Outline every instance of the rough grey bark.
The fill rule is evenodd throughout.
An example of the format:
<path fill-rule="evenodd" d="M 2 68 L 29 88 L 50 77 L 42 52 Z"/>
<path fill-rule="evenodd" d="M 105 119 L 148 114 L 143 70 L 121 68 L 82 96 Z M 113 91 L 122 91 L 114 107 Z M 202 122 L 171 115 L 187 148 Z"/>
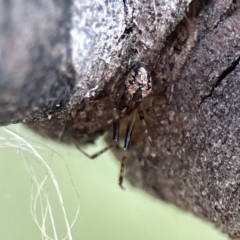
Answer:
<path fill-rule="evenodd" d="M 33 2 L 22 5 L 20 0 L 10 4 L 2 3 L 0 18 L 1 27 L 0 42 L 1 56 L 0 77 L 0 125 L 6 125 L 13 122 L 23 122 L 43 135 L 66 143 L 81 144 L 91 142 L 99 135 L 112 128 L 105 124 L 116 116 L 116 111 L 121 111 L 122 107 L 116 100 L 117 94 L 122 88 L 123 81 L 132 62 L 144 62 L 151 74 L 153 82 L 153 95 L 143 103 L 144 115 L 147 129 L 154 144 L 152 148 L 138 120 L 136 121 L 131 147 L 127 161 L 126 177 L 136 186 L 144 189 L 155 196 L 177 205 L 213 223 L 232 238 L 240 240 L 240 210 L 239 177 L 240 155 L 239 135 L 240 75 L 240 2 L 235 0 L 181 1 L 150 1 L 146 0 L 134 1 L 77 1 L 56 4 L 50 1 Z M 121 133 L 126 130 L 127 118 L 121 118 Z"/>
<path fill-rule="evenodd" d="M 67 1 L 58 1 L 57 4 L 52 1 L 44 1 L 19 0 L 15 1 L 0 1 L 0 88 L 1 92 L 0 97 L 0 125 L 4 125 L 21 121 L 36 114 L 53 109 L 55 105 L 64 102 L 69 95 L 74 85 L 73 71 L 68 51 L 70 38 L 69 33 L 71 25 L 71 4 Z"/>

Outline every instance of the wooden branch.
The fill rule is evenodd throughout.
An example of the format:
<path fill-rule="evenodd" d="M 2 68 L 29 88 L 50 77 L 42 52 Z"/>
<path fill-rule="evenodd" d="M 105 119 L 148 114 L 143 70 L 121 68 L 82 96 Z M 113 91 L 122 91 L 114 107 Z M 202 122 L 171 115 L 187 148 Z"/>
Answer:
<path fill-rule="evenodd" d="M 0 80 L 0 124 L 5 125 L 15 122 L 24 122 L 44 136 L 67 143 L 79 145 L 93 141 L 98 136 L 109 130 L 108 122 L 116 117 L 116 109 L 119 114 L 123 107 L 117 96 L 124 94 L 124 80 L 131 66 L 136 62 L 143 62 L 151 75 L 153 84 L 153 95 L 142 102 L 146 127 L 155 147 L 151 147 L 139 121 L 135 123 L 132 144 L 127 161 L 126 175 L 133 185 L 144 189 L 155 196 L 163 199 L 191 212 L 213 223 L 232 238 L 240 240 L 240 207 L 239 182 L 240 148 L 239 142 L 240 130 L 240 96 L 239 92 L 240 58 L 240 11 L 238 2 L 225 0 L 189 1 L 109 1 L 107 5 L 92 1 L 75 1 L 56 6 L 50 1 L 46 1 L 41 7 L 37 7 L 35 2 L 29 1 L 29 12 L 24 8 L 25 4 L 12 5 L 23 0 L 18 0 L 8 5 L 4 2 L 5 15 L 1 20 L 1 29 L 5 29 L 4 34 L 0 34 L 1 51 Z M 125 130 L 129 117 L 120 119 L 121 135 Z M 15 15 L 11 10 L 15 7 L 20 14 Z"/>

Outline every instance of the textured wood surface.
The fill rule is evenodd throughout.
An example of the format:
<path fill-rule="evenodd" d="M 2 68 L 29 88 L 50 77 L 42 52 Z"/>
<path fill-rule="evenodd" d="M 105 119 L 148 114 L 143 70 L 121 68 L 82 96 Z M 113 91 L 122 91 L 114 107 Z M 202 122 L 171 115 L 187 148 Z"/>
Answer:
<path fill-rule="evenodd" d="M 240 65 L 240 1 L 220 0 L 198 1 L 140 1 L 110 1 L 106 4 L 99 1 L 74 1 L 55 5 L 50 0 L 39 6 L 34 0 L 23 6 L 19 0 L 12 4 L 2 3 L 0 9 L 4 9 L 0 19 L 1 32 L 0 99 L 0 124 L 5 125 L 15 122 L 24 122 L 44 136 L 67 143 L 79 145 L 93 141 L 98 136 L 112 129 L 106 123 L 115 117 L 122 108 L 116 100 L 117 93 L 122 91 L 125 77 L 132 63 L 143 62 L 147 67 L 153 82 L 153 95 L 142 102 L 146 126 L 155 147 L 151 147 L 139 121 L 136 122 L 130 151 L 127 161 L 126 176 L 132 184 L 143 189 L 157 197 L 161 198 L 191 212 L 211 222 L 234 239 L 240 239 L 240 203 L 239 181 L 240 151 Z M 121 133 L 125 132 L 128 116 L 120 119 Z"/>

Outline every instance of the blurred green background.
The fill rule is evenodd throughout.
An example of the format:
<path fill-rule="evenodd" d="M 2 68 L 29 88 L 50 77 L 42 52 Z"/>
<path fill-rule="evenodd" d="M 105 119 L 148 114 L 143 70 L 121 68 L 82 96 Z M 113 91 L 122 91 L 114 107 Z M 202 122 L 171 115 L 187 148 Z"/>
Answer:
<path fill-rule="evenodd" d="M 15 125 L 7 128 L 0 128 L 0 158 L 1 162 L 0 175 L 0 233 L 1 239 L 8 240 L 70 239 L 79 240 L 130 240 L 134 239 L 143 240 L 170 240 L 200 240 L 204 239 L 217 240 L 224 240 L 229 239 L 216 230 L 213 226 L 198 219 L 190 214 L 182 211 L 171 205 L 158 200 L 131 186 L 125 182 L 126 190 L 121 190 L 118 185 L 119 166 L 110 150 L 93 161 L 89 160 L 73 146 L 67 146 L 42 138 L 20 125 Z M 72 228 L 71 233 L 67 235 L 66 221 L 64 217 L 64 209 L 70 226 L 75 216 L 79 206 L 79 212 L 76 221 Z M 98 140 L 95 145 L 85 148 L 88 153 L 95 152 L 104 146 L 103 140 Z M 54 182 L 58 184 L 59 192 L 55 189 Z M 63 202 L 58 200 L 61 193 Z M 38 228 L 35 220 L 39 224 Z"/>

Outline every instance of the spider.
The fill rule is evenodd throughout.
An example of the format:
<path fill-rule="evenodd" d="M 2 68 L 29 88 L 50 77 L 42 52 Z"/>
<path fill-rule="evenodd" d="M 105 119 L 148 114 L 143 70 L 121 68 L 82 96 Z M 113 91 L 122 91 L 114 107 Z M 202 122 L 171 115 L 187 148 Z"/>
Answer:
<path fill-rule="evenodd" d="M 131 142 L 131 138 L 133 131 L 137 115 L 138 115 L 141 123 L 144 129 L 145 134 L 147 135 L 151 146 L 152 146 L 152 140 L 149 135 L 144 117 L 143 108 L 141 103 L 142 99 L 144 99 L 150 96 L 152 92 L 152 82 L 150 74 L 146 67 L 145 63 L 137 62 L 130 70 L 127 75 L 125 79 L 124 87 L 124 91 L 119 88 L 115 86 L 115 91 L 119 91 L 117 94 L 113 94 L 115 98 L 114 103 L 118 109 L 120 109 L 119 114 L 116 114 L 115 118 L 108 121 L 106 125 L 113 124 L 113 139 L 111 143 L 103 149 L 92 155 L 90 155 L 85 152 L 78 146 L 77 147 L 84 155 L 91 159 L 94 159 L 108 150 L 118 146 L 120 127 L 120 119 L 131 115 L 126 131 L 124 142 L 124 148 L 123 146 L 124 153 L 121 160 L 121 164 L 119 178 L 119 184 L 121 188 L 123 188 L 122 183 L 123 185 L 124 168 Z"/>

